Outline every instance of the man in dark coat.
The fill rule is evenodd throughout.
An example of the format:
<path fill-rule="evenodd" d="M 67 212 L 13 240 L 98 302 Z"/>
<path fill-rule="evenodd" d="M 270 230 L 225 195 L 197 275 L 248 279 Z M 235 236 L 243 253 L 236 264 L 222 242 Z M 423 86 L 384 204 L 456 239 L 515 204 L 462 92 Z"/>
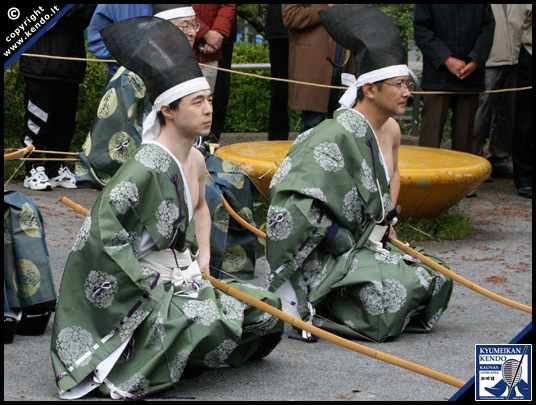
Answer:
<path fill-rule="evenodd" d="M 414 38 L 423 55 L 423 65 L 422 88 L 426 91 L 467 92 L 480 92 L 485 90 L 485 64 L 492 47 L 495 23 L 490 4 L 416 4 L 414 15 Z M 424 105 L 422 113 L 422 124 L 419 142 L 419 146 L 439 147 L 448 110 L 452 108 L 452 149 L 470 153 L 475 114 L 478 107 L 478 94 L 436 94 L 424 96 Z"/>
<path fill-rule="evenodd" d="M 68 152 L 75 129 L 79 85 L 85 78 L 86 62 L 60 59 L 22 56 L 20 60 L 20 74 L 25 77 L 26 85 L 24 100 L 26 111 L 22 139 L 24 146 L 33 144 L 36 149 L 45 149 L 51 151 Z M 29 48 L 28 53 L 53 56 L 82 58 L 86 58 L 83 31 L 89 23 L 96 5 L 74 5 L 63 17 L 34 44 Z M 49 160 L 43 166 L 36 164 L 26 163 L 27 174 L 23 186 L 36 190 L 50 190 L 54 187 L 76 188 L 74 176 L 62 162 Z M 64 158 L 65 156 L 48 154 L 46 158 Z"/>

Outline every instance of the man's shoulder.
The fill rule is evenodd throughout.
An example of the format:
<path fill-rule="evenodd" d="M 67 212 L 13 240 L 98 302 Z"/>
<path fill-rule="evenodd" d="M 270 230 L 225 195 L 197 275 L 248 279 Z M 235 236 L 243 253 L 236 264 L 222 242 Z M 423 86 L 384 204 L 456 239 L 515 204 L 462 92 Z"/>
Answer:
<path fill-rule="evenodd" d="M 179 171 L 177 163 L 166 150 L 155 143 L 147 143 L 140 146 L 132 157 L 123 164 L 117 172 L 114 178 L 123 179 L 129 178 L 138 183 L 142 183 L 150 178 L 160 174 L 175 172 Z"/>
<path fill-rule="evenodd" d="M 393 145 L 394 146 L 400 145 L 401 141 L 401 130 L 399 125 L 397 121 L 393 117 L 389 117 L 389 119 L 384 123 L 380 129 L 376 134 L 379 141 L 383 141 Z"/>
<path fill-rule="evenodd" d="M 389 118 L 384 125 L 386 132 L 390 135 L 395 135 L 399 137 L 401 136 L 401 131 L 400 126 L 397 121 L 393 117 L 389 117 Z"/>

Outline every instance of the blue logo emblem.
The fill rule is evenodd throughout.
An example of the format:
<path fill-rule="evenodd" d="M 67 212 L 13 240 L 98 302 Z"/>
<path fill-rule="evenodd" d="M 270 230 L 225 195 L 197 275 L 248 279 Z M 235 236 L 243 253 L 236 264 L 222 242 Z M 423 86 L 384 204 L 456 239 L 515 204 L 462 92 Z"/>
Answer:
<path fill-rule="evenodd" d="M 532 397 L 532 354 L 531 345 L 517 344 L 509 344 L 505 345 L 475 345 L 475 362 L 476 366 L 475 373 L 475 400 L 517 400 L 530 401 Z"/>

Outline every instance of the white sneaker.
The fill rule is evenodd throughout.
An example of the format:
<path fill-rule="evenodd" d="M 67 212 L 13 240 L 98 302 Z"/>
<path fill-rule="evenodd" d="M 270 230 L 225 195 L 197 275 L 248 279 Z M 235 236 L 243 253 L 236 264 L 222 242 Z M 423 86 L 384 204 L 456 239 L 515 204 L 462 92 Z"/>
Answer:
<path fill-rule="evenodd" d="M 68 167 L 62 165 L 58 171 L 58 175 L 50 179 L 50 184 L 54 187 L 77 188 L 75 175 L 70 171 Z"/>
<path fill-rule="evenodd" d="M 48 191 L 52 190 L 52 186 L 49 179 L 45 173 L 45 169 L 43 166 L 39 166 L 31 169 L 30 174 L 26 176 L 23 183 L 24 187 L 29 188 L 33 190 Z"/>

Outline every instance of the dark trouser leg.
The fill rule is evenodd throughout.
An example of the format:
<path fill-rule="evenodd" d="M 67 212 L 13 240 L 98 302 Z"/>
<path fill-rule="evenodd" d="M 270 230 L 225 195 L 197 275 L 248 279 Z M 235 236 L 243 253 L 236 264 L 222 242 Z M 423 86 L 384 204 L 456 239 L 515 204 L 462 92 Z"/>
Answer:
<path fill-rule="evenodd" d="M 25 103 L 26 110 L 22 140 L 25 146 L 32 144 L 37 150 L 68 151 L 74 134 L 78 95 L 78 84 L 69 82 L 26 78 Z M 55 176 L 59 167 L 62 162 L 45 162 L 45 171 L 48 177 Z M 28 174 L 34 161 L 28 161 L 25 166 Z M 52 155 L 48 154 L 46 158 L 65 158 L 65 155 Z"/>
<path fill-rule="evenodd" d="M 471 148 L 474 130 L 474 125 L 475 115 L 478 108 L 478 103 L 479 97 L 477 94 L 473 95 L 455 95 L 453 101 L 453 113 L 451 125 L 452 127 L 452 133 L 451 137 L 452 141 L 452 145 L 451 149 L 462 152 L 471 153 Z"/>
<path fill-rule="evenodd" d="M 493 107 L 490 126 L 489 145 L 489 156 L 486 158 L 493 164 L 499 164 L 506 165 L 512 152 L 513 132 L 513 127 L 512 123 L 514 119 L 516 96 L 515 92 L 504 92 L 497 94 L 497 100 Z M 508 89 L 517 87 L 517 65 L 511 66 L 504 66 L 500 71 L 497 88 Z"/>
<path fill-rule="evenodd" d="M 419 141 L 419 146 L 438 148 L 440 147 L 444 125 L 447 117 L 450 95 L 424 95 L 423 97 L 424 105 L 422 111 L 422 120 Z"/>
<path fill-rule="evenodd" d="M 56 89 L 57 94 L 52 112 L 50 116 L 49 127 L 50 134 L 46 142 L 46 149 L 51 151 L 68 152 L 73 138 L 76 124 L 76 117 L 78 101 L 79 84 L 70 82 L 58 82 Z M 59 161 L 48 161 L 45 165 L 45 172 L 49 178 L 56 176 L 59 168 L 65 162 Z M 65 155 L 46 154 L 50 158 L 64 159 Z"/>
<path fill-rule="evenodd" d="M 529 186 L 532 186 L 532 140 L 533 136 L 532 127 L 532 90 L 516 91 L 516 100 L 515 121 L 513 139 L 513 150 L 512 150 L 514 169 L 514 181 L 517 188 Z M 532 56 L 522 47 L 520 53 L 518 68 L 518 87 L 532 86 Z"/>
<path fill-rule="evenodd" d="M 289 132 L 288 101 L 288 83 L 277 81 L 271 81 L 271 87 L 270 110 L 268 132 L 268 140 L 287 140 Z M 276 39 L 270 40 L 269 45 L 271 72 L 272 77 L 288 79 L 288 61 L 289 55 L 288 42 L 287 38 Z"/>
<path fill-rule="evenodd" d="M 213 121 L 211 130 L 215 137 L 219 140 L 219 139 L 224 128 L 230 91 L 231 81 L 230 73 L 220 70 L 217 74 L 216 84 L 214 89 L 213 112 Z M 232 42 L 222 44 L 222 58 L 219 62 L 219 67 L 227 69 L 231 68 L 232 55 L 234 43 Z"/>

